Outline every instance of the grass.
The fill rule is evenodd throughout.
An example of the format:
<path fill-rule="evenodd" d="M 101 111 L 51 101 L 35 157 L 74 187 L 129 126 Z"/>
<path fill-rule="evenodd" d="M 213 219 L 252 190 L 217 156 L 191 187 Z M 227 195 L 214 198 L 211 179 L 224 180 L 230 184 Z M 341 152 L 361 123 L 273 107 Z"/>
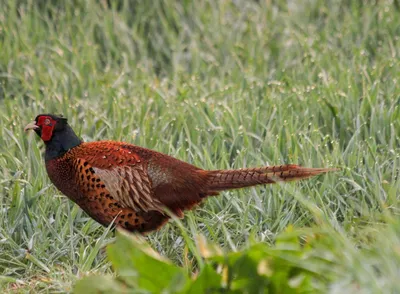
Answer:
<path fill-rule="evenodd" d="M 289 225 L 299 228 L 330 228 L 341 240 L 331 247 L 333 255 L 344 259 L 338 273 L 344 270 L 348 273 L 347 280 L 340 273 L 330 289 L 334 293 L 346 289 L 368 293 L 387 287 L 388 292 L 398 292 L 399 255 L 400 143 L 399 41 L 400 15 L 398 1 L 161 1 L 118 1 L 111 5 L 106 1 L 11 1 L 1 4 L 0 15 L 0 244 L 0 289 L 4 292 L 69 292 L 79 277 L 111 272 L 102 247 L 113 241 L 113 234 L 96 223 L 54 188 L 47 177 L 42 157 L 43 145 L 33 134 L 25 135 L 22 128 L 39 113 L 62 113 L 85 141 L 105 139 L 121 140 L 166 153 L 206 169 L 235 168 L 287 163 L 316 167 L 341 167 L 340 172 L 295 184 L 259 187 L 229 192 L 208 200 L 195 211 L 187 213 L 183 222 L 184 232 L 173 222 L 147 238 L 153 248 L 180 265 L 186 262 L 183 232 L 193 239 L 199 232 L 226 249 L 235 250 L 254 240 L 273 244 L 276 236 Z"/>

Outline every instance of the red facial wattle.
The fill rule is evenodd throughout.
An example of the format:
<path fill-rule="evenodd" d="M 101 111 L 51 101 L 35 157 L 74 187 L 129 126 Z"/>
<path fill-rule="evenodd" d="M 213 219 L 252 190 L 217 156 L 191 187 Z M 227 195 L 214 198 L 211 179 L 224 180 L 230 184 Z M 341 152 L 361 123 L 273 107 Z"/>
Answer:
<path fill-rule="evenodd" d="M 50 140 L 53 134 L 53 131 L 57 121 L 48 116 L 41 116 L 38 118 L 37 125 L 41 127 L 41 136 L 42 140 L 46 142 Z"/>

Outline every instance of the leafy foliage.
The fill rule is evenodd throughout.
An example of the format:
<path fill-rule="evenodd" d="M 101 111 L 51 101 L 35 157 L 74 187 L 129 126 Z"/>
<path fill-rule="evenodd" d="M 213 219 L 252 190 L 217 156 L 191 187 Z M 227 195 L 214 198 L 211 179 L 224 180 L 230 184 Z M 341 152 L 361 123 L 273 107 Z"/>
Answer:
<path fill-rule="evenodd" d="M 188 274 L 186 269 L 179 267 L 152 250 L 144 240 L 121 231 L 117 236 L 115 244 L 108 246 L 108 257 L 117 273 L 117 277 L 107 277 L 104 281 L 102 276 L 88 277 L 77 283 L 75 290 L 76 293 L 98 292 L 105 293 L 113 287 L 122 293 L 134 291 L 152 293 L 211 293 L 228 291 L 230 293 L 275 293 L 279 292 L 290 293 L 302 293 L 318 290 L 328 278 L 319 269 L 326 268 L 330 265 L 329 261 L 318 259 L 314 256 L 309 254 L 311 249 L 310 245 L 306 248 L 300 246 L 298 237 L 291 234 L 283 234 L 278 240 L 276 246 L 271 247 L 266 244 L 257 244 L 249 247 L 242 251 L 225 253 L 218 247 L 209 245 L 202 236 L 198 238 L 198 250 L 202 255 L 203 259 L 198 270 L 195 274 Z"/>
<path fill-rule="evenodd" d="M 330 229 L 294 229 L 290 226 L 286 231 L 280 234 L 273 246 L 263 243 L 256 243 L 236 252 L 224 252 L 219 246 L 207 242 L 203 236 L 198 236 L 195 250 L 202 256 L 197 269 L 182 268 L 156 253 L 143 238 L 120 231 L 114 244 L 108 247 L 108 257 L 117 275 L 113 277 L 89 276 L 78 282 L 75 288 L 75 293 L 106 293 L 111 289 L 119 293 L 243 293 L 326 293 L 328 289 L 338 291 L 348 291 L 369 284 L 372 289 L 379 290 L 379 281 L 385 274 L 385 269 L 375 255 L 381 255 L 381 239 L 374 240 L 367 248 L 356 249 L 355 245 L 337 232 Z M 398 221 L 382 231 L 379 235 L 383 236 L 400 227 Z M 398 249 L 393 248 L 384 254 L 393 253 L 393 263 L 400 261 Z M 345 252 L 357 252 L 351 261 L 340 252 L 340 248 Z M 359 276 L 352 276 L 350 268 L 359 266 Z M 371 281 L 363 280 L 364 271 L 370 273 Z M 396 242 L 400 241 L 399 234 Z"/>

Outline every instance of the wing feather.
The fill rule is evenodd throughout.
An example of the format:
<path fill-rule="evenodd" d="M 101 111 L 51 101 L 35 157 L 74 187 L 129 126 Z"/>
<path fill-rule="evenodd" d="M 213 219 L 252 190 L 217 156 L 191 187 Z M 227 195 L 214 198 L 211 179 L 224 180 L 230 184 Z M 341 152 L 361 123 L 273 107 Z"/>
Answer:
<path fill-rule="evenodd" d="M 128 207 L 138 211 L 140 210 L 146 212 L 153 210 L 163 212 L 164 210 L 161 202 L 154 198 L 150 181 L 143 165 L 137 164 L 133 166 L 117 166 L 110 169 L 106 169 L 95 167 L 93 169 L 96 175 L 105 183 L 106 187 L 110 193 L 119 203 L 123 207 Z"/>

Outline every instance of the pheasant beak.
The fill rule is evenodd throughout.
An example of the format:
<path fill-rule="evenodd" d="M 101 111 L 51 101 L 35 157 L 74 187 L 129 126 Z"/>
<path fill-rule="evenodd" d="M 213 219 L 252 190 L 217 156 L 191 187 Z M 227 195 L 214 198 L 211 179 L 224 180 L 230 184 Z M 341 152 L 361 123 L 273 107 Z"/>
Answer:
<path fill-rule="evenodd" d="M 29 130 L 32 130 L 39 129 L 39 126 L 37 126 L 35 121 L 30 122 L 28 125 L 25 126 L 24 130 L 25 132 Z"/>

